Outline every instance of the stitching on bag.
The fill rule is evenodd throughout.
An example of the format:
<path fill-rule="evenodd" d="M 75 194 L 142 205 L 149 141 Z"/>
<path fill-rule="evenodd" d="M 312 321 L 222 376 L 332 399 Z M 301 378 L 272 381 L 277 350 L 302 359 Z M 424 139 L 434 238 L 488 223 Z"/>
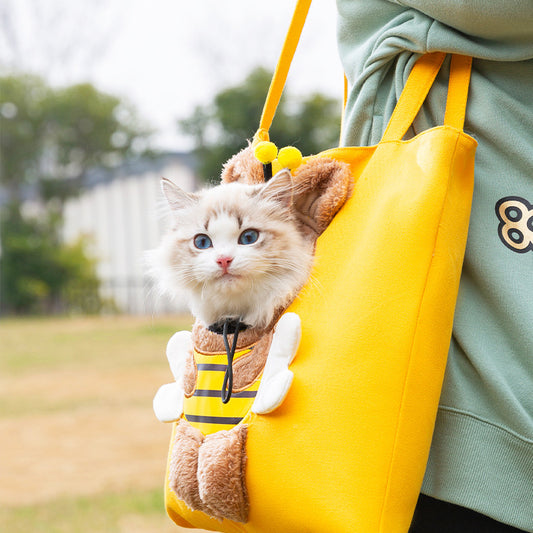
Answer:
<path fill-rule="evenodd" d="M 418 306 L 417 318 L 415 324 L 415 333 L 413 336 L 409 353 L 409 358 L 402 388 L 402 392 L 400 404 L 396 419 L 396 425 L 394 433 L 394 444 L 389 465 L 387 472 L 387 483 L 380 513 L 378 531 L 382 531 L 384 513 L 384 509 L 389 496 L 391 485 L 391 474 L 397 453 L 398 441 L 398 435 L 404 407 L 407 384 L 412 371 L 412 358 L 413 348 L 417 334 L 419 324 L 422 305 L 425 298 L 428 283 L 429 275 L 432 269 L 435 255 L 436 243 L 438 242 L 441 230 L 441 223 L 444 211 L 444 206 L 445 202 L 443 202 L 434 243 L 432 256 L 429 265 L 421 297 Z M 450 165 L 447 183 L 445 198 L 447 197 L 450 187 L 451 179 L 452 165 Z M 455 160 L 460 135 L 457 135 L 454 148 L 452 154 L 451 161 Z"/>

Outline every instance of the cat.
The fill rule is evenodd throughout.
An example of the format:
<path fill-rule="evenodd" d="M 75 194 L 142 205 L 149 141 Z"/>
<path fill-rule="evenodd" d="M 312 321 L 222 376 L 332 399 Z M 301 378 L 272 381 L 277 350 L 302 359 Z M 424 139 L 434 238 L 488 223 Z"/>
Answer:
<path fill-rule="evenodd" d="M 173 218 L 173 225 L 153 256 L 156 276 L 162 286 L 174 293 L 187 293 L 196 322 L 191 331 L 176 332 L 167 345 L 167 355 L 175 381 L 161 386 L 154 399 L 154 410 L 158 419 L 167 422 L 176 422 L 169 461 L 168 488 L 189 507 L 219 519 L 225 518 L 244 523 L 248 521 L 249 504 L 246 477 L 248 428 L 253 422 L 242 417 L 245 410 L 260 415 L 268 415 L 283 403 L 291 387 L 294 374 L 289 367 L 298 350 L 299 342 L 303 332 L 299 315 L 285 310 L 309 278 L 317 240 L 351 193 L 353 183 L 349 165 L 323 157 L 312 158 L 291 173 L 285 169 L 266 182 L 264 168 L 250 145 L 231 158 L 224 167 L 220 185 L 198 193 L 186 193 L 167 180 L 162 180 L 162 189 Z M 220 393 L 212 383 L 211 378 L 222 380 Z M 211 326 L 224 322 L 221 332 Z M 233 393 L 240 393 L 236 402 L 230 401 Z M 229 331 L 229 322 L 236 323 L 234 331 Z M 210 401 L 220 395 L 221 404 Z M 251 326 L 242 332 L 240 323 Z M 215 372 L 207 359 L 217 368 Z"/>
<path fill-rule="evenodd" d="M 172 216 L 173 225 L 152 255 L 152 271 L 163 290 L 175 295 L 185 295 L 191 312 L 202 325 L 208 327 L 229 319 L 234 319 L 254 328 L 267 328 L 276 317 L 276 312 L 287 307 L 308 279 L 313 262 L 314 244 L 302 232 L 297 222 L 293 207 L 292 180 L 289 170 L 282 170 L 266 183 L 253 185 L 238 182 L 226 183 L 195 193 L 187 193 L 167 179 L 162 179 L 162 190 Z"/>

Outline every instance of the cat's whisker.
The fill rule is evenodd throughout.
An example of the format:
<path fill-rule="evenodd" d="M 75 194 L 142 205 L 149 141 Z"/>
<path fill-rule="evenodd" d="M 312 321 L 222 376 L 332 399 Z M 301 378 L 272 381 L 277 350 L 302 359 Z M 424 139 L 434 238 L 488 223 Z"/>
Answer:
<path fill-rule="evenodd" d="M 321 296 L 323 293 L 323 287 L 319 280 L 314 276 L 310 275 L 307 281 L 306 285 L 310 286 L 315 289 Z"/>

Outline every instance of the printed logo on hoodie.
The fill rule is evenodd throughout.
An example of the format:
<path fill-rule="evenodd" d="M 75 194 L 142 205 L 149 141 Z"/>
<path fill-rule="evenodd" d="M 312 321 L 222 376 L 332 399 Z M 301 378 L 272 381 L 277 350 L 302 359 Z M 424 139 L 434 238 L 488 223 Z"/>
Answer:
<path fill-rule="evenodd" d="M 498 229 L 499 236 L 504 245 L 511 250 L 518 253 L 525 253 L 529 251 L 533 251 L 533 205 L 523 198 L 515 196 L 510 196 L 501 199 L 496 204 L 496 214 L 500 222 Z"/>

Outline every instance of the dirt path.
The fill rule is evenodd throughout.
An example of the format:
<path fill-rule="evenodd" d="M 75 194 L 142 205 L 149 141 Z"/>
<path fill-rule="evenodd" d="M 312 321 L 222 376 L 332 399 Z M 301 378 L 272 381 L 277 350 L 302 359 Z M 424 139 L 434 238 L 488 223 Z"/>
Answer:
<path fill-rule="evenodd" d="M 95 344 L 95 335 L 113 327 L 118 339 L 110 349 L 88 360 L 80 356 L 74 363 L 44 365 L 40 359 L 31 368 L 28 364 L 22 369 L 0 373 L 0 507 L 7 508 L 43 504 L 59 499 L 98 495 L 112 492 L 123 493 L 163 489 L 171 425 L 158 422 L 151 408 L 153 395 L 159 386 L 172 379 L 164 355 L 151 362 L 144 355 L 153 346 L 165 346 L 166 332 L 155 340 L 154 325 L 147 327 L 132 320 L 120 320 L 112 324 L 95 318 L 79 321 L 31 323 L 11 332 L 11 344 L 3 342 L 2 351 L 9 349 L 20 357 L 32 357 L 48 342 L 49 350 L 62 349 L 76 354 L 89 342 L 92 352 L 107 343 Z M 162 509 L 160 515 L 127 514 L 120 517 L 119 530 L 125 533 L 141 533 L 190 531 L 175 526 Z M 74 346 L 61 347 L 60 340 L 47 338 L 43 331 L 49 328 L 81 338 Z M 129 342 L 130 331 L 134 328 L 145 328 L 136 342 Z"/>
<path fill-rule="evenodd" d="M 62 496 L 88 495 L 106 491 L 121 491 L 125 489 L 150 489 L 162 484 L 164 477 L 164 460 L 168 443 L 170 427 L 157 423 L 149 410 L 142 408 L 125 409 L 115 412 L 106 412 L 101 409 L 86 409 L 78 411 L 74 415 L 63 413 L 0 421 L 0 440 L 2 447 L 0 458 L 0 470 L 2 474 L 2 484 L 0 488 L 0 505 L 19 505 L 42 502 Z"/>

